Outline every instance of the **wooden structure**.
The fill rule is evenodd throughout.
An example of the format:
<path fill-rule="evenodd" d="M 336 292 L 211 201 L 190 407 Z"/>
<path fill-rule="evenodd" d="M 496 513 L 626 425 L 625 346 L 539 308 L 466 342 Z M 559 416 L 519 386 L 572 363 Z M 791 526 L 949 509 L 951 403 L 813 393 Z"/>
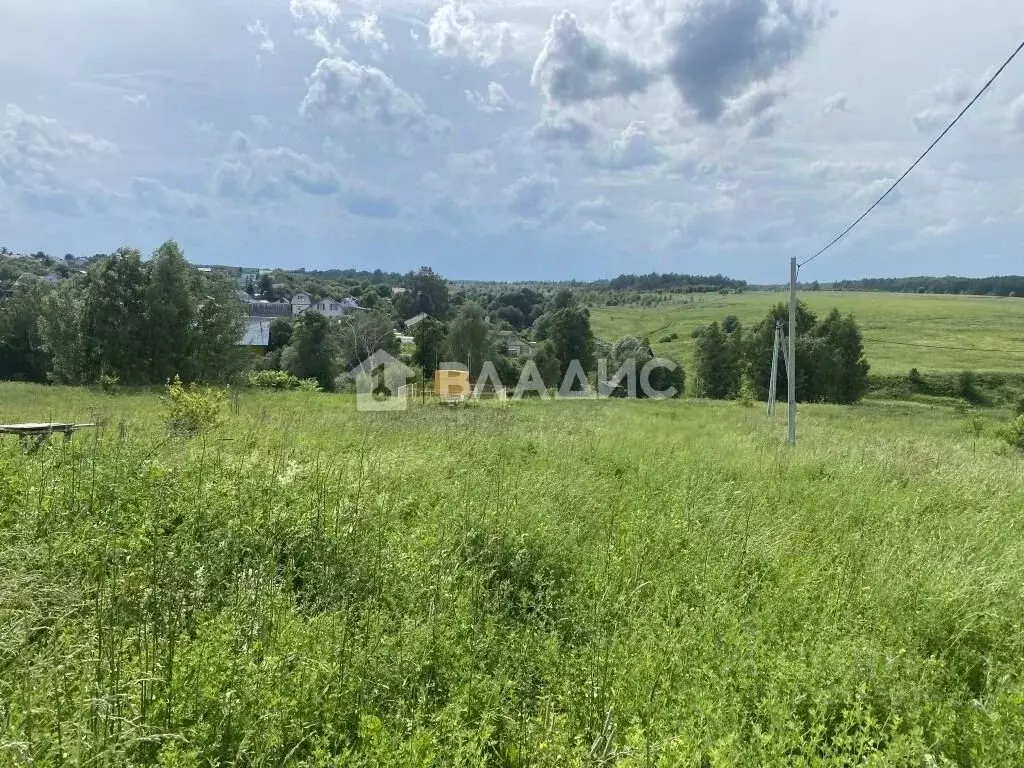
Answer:
<path fill-rule="evenodd" d="M 30 450 L 36 450 L 48 441 L 50 436 L 56 433 L 63 433 L 66 442 L 70 440 L 74 432 L 84 428 L 96 427 L 96 424 L 52 423 L 22 423 L 24 424 L 0 425 L 0 434 L 12 434 L 18 436 L 23 445 L 27 445 Z"/>

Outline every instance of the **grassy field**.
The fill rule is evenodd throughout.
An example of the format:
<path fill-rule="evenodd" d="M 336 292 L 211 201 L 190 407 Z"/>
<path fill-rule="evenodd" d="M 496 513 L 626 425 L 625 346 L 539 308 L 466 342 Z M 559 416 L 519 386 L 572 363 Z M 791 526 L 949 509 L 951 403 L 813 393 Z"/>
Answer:
<path fill-rule="evenodd" d="M 965 415 L 911 403 L 801 408 L 799 449 L 783 447 L 783 416 L 771 423 L 760 408 L 710 402 L 541 402 L 461 408 L 420 407 L 398 414 L 359 414 L 350 398 L 306 393 L 243 394 L 220 428 L 190 440 L 167 437 L 156 394 L 104 395 L 78 390 L 0 384 L 0 422 L 53 418 L 103 420 L 105 427 L 26 456 L 11 438 L 0 449 L 0 765 L 331 766 L 1007 766 L 1024 764 L 1024 463 L 994 439 L 995 415 L 982 416 L 980 436 L 968 431 Z"/>
<path fill-rule="evenodd" d="M 855 315 L 865 338 L 865 352 L 875 374 L 905 374 L 914 366 L 924 373 L 968 370 L 1019 373 L 1024 372 L 1024 298 L 999 298 L 905 294 L 836 292 L 804 292 L 799 297 L 821 318 L 834 307 Z M 747 327 L 763 319 L 772 305 L 787 300 L 789 295 L 751 292 L 739 295 L 697 295 L 650 307 L 634 306 L 592 308 L 592 324 L 597 335 L 613 342 L 626 334 L 649 336 L 658 353 L 675 355 L 687 365 L 692 361 L 693 329 L 735 314 Z M 986 351 L 923 348 L 907 344 L 974 348 Z M 659 339 L 677 332 L 679 340 L 658 344 Z"/>

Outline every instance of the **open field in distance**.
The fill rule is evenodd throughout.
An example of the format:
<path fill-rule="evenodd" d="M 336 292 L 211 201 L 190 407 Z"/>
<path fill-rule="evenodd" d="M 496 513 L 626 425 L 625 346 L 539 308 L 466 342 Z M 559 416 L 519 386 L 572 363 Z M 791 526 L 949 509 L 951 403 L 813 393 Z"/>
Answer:
<path fill-rule="evenodd" d="M 1024 298 L 992 298 L 984 297 L 846 292 L 801 292 L 799 298 L 821 317 L 835 307 L 855 315 L 865 337 L 865 353 L 874 374 L 905 374 L 913 366 L 924 372 L 952 372 L 964 370 L 1024 373 Z M 738 295 L 699 294 L 675 297 L 669 302 L 648 307 L 639 306 L 595 307 L 591 310 L 594 333 L 612 342 L 627 334 L 649 337 L 657 352 L 678 357 L 690 371 L 693 357 L 693 329 L 735 314 L 746 328 L 764 318 L 772 305 L 788 300 L 788 294 L 750 292 Z M 911 347 L 904 344 L 933 345 L 937 347 L 970 347 L 988 350 L 981 352 Z M 680 339 L 660 344 L 659 339 L 676 332 Z"/>

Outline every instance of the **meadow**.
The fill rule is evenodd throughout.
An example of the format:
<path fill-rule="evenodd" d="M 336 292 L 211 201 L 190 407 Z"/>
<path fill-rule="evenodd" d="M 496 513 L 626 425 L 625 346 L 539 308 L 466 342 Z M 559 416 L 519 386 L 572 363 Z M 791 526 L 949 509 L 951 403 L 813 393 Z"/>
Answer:
<path fill-rule="evenodd" d="M 241 393 L 217 429 L 189 439 L 167 435 L 157 393 L 109 394 L 0 383 L 0 423 L 52 418 L 101 421 L 104 426 L 26 455 L 12 438 L 0 443 L 0 765 L 177 766 L 1004 766 L 1024 764 L 1024 462 L 993 437 L 1002 414 L 986 411 L 974 420 L 951 409 L 904 402 L 801 407 L 798 449 L 784 445 L 784 415 L 769 421 L 761 407 L 705 402 L 550 401 L 454 408 L 421 405 L 403 413 L 359 413 L 350 397 L 305 393 Z"/>
<path fill-rule="evenodd" d="M 922 373 L 941 373 L 968 370 L 979 372 L 1024 373 L 1024 298 L 1001 298 L 968 296 L 806 291 L 798 296 L 821 318 L 834 307 L 855 316 L 865 339 L 865 354 L 875 375 L 905 374 L 914 366 Z M 595 334 L 612 342 L 625 335 L 648 336 L 658 353 L 672 355 L 683 361 L 688 370 L 693 366 L 693 330 L 733 314 L 748 328 L 763 319 L 774 304 L 788 301 L 788 294 L 749 292 L 736 295 L 700 294 L 672 297 L 666 302 L 650 306 L 632 305 L 591 308 Z M 662 343 L 658 341 L 675 333 L 678 339 Z"/>

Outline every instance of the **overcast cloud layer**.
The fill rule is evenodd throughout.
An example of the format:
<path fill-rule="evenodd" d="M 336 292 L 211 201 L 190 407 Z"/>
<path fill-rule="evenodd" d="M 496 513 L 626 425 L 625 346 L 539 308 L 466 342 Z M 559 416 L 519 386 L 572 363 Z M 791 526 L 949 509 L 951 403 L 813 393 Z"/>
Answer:
<path fill-rule="evenodd" d="M 0 244 L 21 251 L 88 254 L 130 244 L 149 250 L 166 237 L 179 239 L 193 262 L 312 268 L 350 267 L 404 271 L 428 263 L 453 279 L 597 278 L 638 271 L 720 272 L 757 282 L 785 280 L 789 256 L 808 257 L 865 209 L 951 119 L 1024 36 L 1024 11 L 1015 0 L 620 0 L 367 1 L 343 0 L 156 0 L 150 3 L 39 0 L 6 6 L 0 64 Z M 876 275 L 1021 273 L 1024 265 L 1024 57 L 895 195 L 846 241 L 804 271 L 806 280 Z"/>

